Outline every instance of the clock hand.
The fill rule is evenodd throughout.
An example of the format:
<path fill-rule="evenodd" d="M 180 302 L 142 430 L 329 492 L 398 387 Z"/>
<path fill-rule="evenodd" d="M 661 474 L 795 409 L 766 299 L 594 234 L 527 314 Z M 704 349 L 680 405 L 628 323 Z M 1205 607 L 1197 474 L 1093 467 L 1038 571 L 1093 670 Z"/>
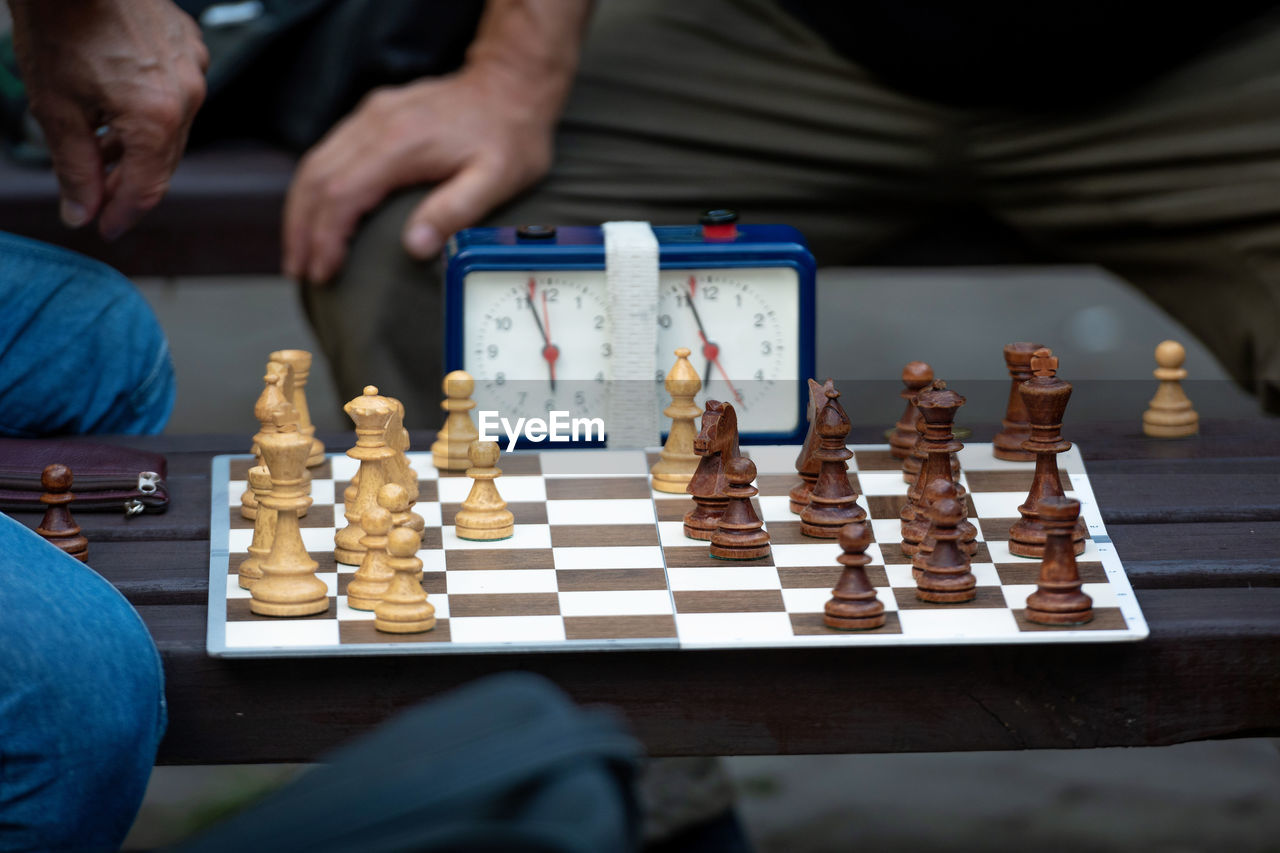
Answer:
<path fill-rule="evenodd" d="M 718 359 L 719 352 L 719 348 L 716 344 L 708 342 L 705 337 L 700 332 L 703 342 L 703 352 L 708 360 L 708 383 L 709 381 L 709 367 L 713 364 L 719 371 L 733 397 L 740 406 L 744 405 L 742 398 Z"/>
<path fill-rule="evenodd" d="M 539 316 L 534 303 L 534 297 L 536 286 L 534 279 L 531 276 L 528 281 L 528 296 L 527 303 L 534 317 L 536 326 L 544 340 L 544 345 L 549 347 L 550 343 L 547 332 L 544 328 L 542 320 Z M 544 312 L 545 310 L 545 292 L 544 294 Z"/>
<path fill-rule="evenodd" d="M 551 338 L 548 303 L 545 289 L 542 294 L 544 330 L 543 335 L 545 344 L 542 353 L 544 359 L 548 362 L 550 378 L 550 390 L 554 395 L 556 386 L 555 365 L 559 355 L 559 348 L 550 342 Z"/>
<path fill-rule="evenodd" d="M 700 315 L 694 303 L 694 297 L 696 290 L 696 277 L 691 275 L 688 280 L 687 293 L 689 307 L 693 314 L 700 338 L 703 344 L 702 351 L 707 360 L 703 376 L 703 386 L 708 387 L 710 380 L 713 354 L 718 352 L 718 346 L 708 341 Z"/>

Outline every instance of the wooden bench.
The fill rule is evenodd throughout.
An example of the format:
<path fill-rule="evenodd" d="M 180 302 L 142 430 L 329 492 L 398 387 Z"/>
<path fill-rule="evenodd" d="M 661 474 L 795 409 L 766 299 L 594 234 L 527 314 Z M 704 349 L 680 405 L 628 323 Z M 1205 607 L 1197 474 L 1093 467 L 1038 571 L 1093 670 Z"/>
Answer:
<path fill-rule="evenodd" d="M 1200 439 L 1166 442 L 1142 438 L 1134 424 L 1070 424 L 1068 433 L 1081 446 L 1103 516 L 1150 624 L 1151 636 L 1143 642 L 1087 645 L 586 653 L 318 659 L 223 660 L 205 654 L 211 456 L 246 451 L 245 436 L 119 439 L 168 454 L 172 503 L 169 513 L 134 518 L 82 513 L 78 519 L 92 541 L 90 562 L 134 603 L 153 633 L 165 661 L 171 723 L 158 760 L 164 763 L 307 761 L 406 706 L 490 672 L 524 668 L 550 677 L 580 701 L 621 707 L 652 754 L 840 753 L 1162 745 L 1208 738 L 1280 735 L 1280 489 L 1280 431 L 1275 420 L 1206 421 Z M 850 441 L 880 441 L 877 429 L 855 429 Z M 351 443 L 346 435 L 324 436 L 331 449 Z M 988 440 L 995 428 L 977 426 L 972 440 Z M 431 435 L 414 435 L 415 447 L 428 446 Z M 20 516 L 34 527 L 38 515 Z"/>
<path fill-rule="evenodd" d="M 0 229 L 70 248 L 106 262 L 130 276 L 175 276 L 277 274 L 280 269 L 280 239 L 283 204 L 295 164 L 295 157 L 256 143 L 223 144 L 188 153 L 174 176 L 167 197 L 130 232 L 114 243 L 104 243 L 92 229 L 71 232 L 58 219 L 57 185 L 51 170 L 25 167 L 0 156 Z M 1048 259 L 1025 244 L 1013 231 L 976 209 L 961 207 L 939 214 L 939 219 L 919 232 L 877 250 L 863 261 L 868 265 L 911 266 L 1043 263 Z M 698 211 L 690 210 L 690 222 Z"/>

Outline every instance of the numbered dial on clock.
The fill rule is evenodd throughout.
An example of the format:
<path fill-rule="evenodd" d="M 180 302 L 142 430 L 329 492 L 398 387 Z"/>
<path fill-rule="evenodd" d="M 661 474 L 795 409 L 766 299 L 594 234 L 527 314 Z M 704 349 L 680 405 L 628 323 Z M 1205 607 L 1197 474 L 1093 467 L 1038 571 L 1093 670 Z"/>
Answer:
<path fill-rule="evenodd" d="M 690 360 L 703 379 L 703 390 L 698 400 L 715 399 L 735 404 L 744 427 L 753 431 L 788 430 L 795 424 L 795 383 L 798 378 L 798 286 L 794 271 L 788 268 L 735 268 L 720 270 L 665 270 L 661 273 L 658 324 L 659 359 L 655 380 L 663 379 L 674 349 L 684 345 L 692 350 Z"/>
<path fill-rule="evenodd" d="M 544 415 L 551 411 L 567 411 L 576 416 L 599 416 L 604 409 L 605 383 L 612 377 L 611 325 L 600 271 L 511 272 L 496 271 L 470 275 L 468 285 L 466 366 L 476 380 L 476 402 L 482 407 L 517 415 Z"/>

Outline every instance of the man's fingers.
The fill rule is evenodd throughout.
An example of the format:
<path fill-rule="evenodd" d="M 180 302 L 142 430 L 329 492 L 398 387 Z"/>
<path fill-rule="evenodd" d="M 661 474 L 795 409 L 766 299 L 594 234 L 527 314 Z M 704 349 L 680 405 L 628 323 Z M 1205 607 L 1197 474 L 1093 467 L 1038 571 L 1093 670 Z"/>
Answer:
<path fill-rule="evenodd" d="M 141 216 L 159 203 L 168 189 L 169 181 L 185 140 L 169 138 L 161 141 L 144 138 L 127 139 L 123 139 L 123 153 L 118 164 L 107 180 L 107 198 L 99 219 L 99 230 L 105 240 L 114 240 L 135 224 Z"/>
<path fill-rule="evenodd" d="M 511 195 L 514 182 L 509 179 L 498 164 L 477 161 L 470 164 L 432 191 L 416 209 L 407 221 L 402 237 L 403 246 L 414 257 L 425 260 L 438 254 L 447 238 L 457 231 L 475 224 L 485 215 Z"/>
<path fill-rule="evenodd" d="M 69 110 L 54 116 L 44 116 L 41 121 L 48 130 L 46 134 L 55 172 L 60 186 L 60 214 L 64 223 L 71 228 L 78 228 L 91 221 L 98 212 L 103 196 L 103 165 L 94 131 L 84 116 Z"/>

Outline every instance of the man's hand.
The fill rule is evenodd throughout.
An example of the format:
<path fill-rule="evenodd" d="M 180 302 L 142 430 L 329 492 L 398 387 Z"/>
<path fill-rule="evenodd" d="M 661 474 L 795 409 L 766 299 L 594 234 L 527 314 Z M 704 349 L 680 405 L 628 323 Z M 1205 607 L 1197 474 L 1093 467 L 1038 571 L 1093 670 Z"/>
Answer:
<path fill-rule="evenodd" d="M 486 213 L 543 177 L 551 163 L 554 127 L 571 83 L 588 6 L 587 0 L 490 0 L 463 70 L 453 75 L 375 91 L 305 156 L 295 176 L 286 201 L 284 231 L 284 274 L 316 284 L 329 280 L 343 265 L 349 240 L 360 218 L 396 189 L 423 184 L 436 185 L 406 222 L 402 239 L 407 252 L 423 260 L 436 254 L 451 233 L 477 223 Z"/>
<path fill-rule="evenodd" d="M 97 218 L 99 230 L 106 240 L 118 237 L 161 200 L 184 149 L 190 125 L 204 97 L 208 55 L 195 22 L 168 0 L 10 0 L 15 48 L 33 114 L 45 132 L 61 191 L 61 216 L 67 225 L 78 228 Z"/>

